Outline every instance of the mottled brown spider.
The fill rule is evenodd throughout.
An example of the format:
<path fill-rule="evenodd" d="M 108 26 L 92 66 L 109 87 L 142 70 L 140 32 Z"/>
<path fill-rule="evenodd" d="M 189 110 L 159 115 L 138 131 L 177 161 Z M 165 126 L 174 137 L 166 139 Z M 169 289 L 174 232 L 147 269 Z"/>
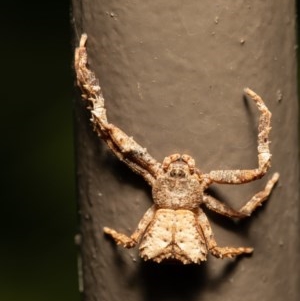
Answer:
<path fill-rule="evenodd" d="M 140 256 L 145 260 L 152 260 L 158 263 L 166 259 L 177 260 L 185 264 L 194 263 L 200 263 L 206 260 L 208 252 L 219 258 L 231 257 L 254 252 L 252 247 L 218 247 L 209 222 L 205 214 L 200 207 L 204 205 L 209 209 L 227 217 L 240 219 L 250 216 L 252 212 L 266 200 L 279 177 L 278 173 L 273 174 L 263 190 L 254 195 L 240 210 L 236 211 L 204 192 L 212 183 L 227 184 L 241 184 L 256 180 L 264 176 L 270 166 L 271 155 L 269 148 L 269 138 L 271 114 L 259 95 L 246 87 L 245 92 L 254 101 L 260 113 L 258 132 L 258 168 L 247 170 L 219 170 L 203 173 L 196 168 L 194 159 L 188 155 L 174 154 L 166 157 L 162 164 L 158 162 L 142 147 L 118 128 L 107 121 L 106 111 L 100 85 L 93 72 L 87 68 L 87 54 L 85 45 L 88 36 L 84 33 L 81 37 L 80 44 L 75 53 L 75 67 L 78 85 L 83 92 L 82 97 L 89 101 L 92 120 L 95 130 L 116 156 L 135 172 L 143 177 L 152 188 L 152 192 L 154 204 L 144 215 L 133 234 L 128 236 L 105 226 L 104 232 L 126 248 L 131 248 L 139 244 Z"/>

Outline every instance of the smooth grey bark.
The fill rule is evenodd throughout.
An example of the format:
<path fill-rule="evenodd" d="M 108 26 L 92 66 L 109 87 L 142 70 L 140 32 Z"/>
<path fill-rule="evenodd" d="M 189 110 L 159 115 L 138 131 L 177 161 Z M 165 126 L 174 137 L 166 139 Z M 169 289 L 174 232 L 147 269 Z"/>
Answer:
<path fill-rule="evenodd" d="M 116 159 L 92 130 L 87 111 L 77 92 L 75 121 L 77 162 L 78 200 L 80 223 L 83 295 L 85 300 L 163 301 L 252 300 L 292 301 L 299 300 L 299 189 L 298 134 L 297 129 L 298 111 L 296 79 L 295 28 L 295 1 L 240 1 L 234 0 L 220 1 L 159 1 L 73 0 L 73 19 L 76 45 L 82 32 L 88 32 L 89 63 L 99 79 L 105 96 L 109 120 L 134 138 L 159 160 L 172 153 L 188 153 L 194 157 L 199 168 L 205 171 L 214 169 L 253 168 L 257 166 L 256 142 L 258 111 L 252 103 L 243 99 L 243 87 L 248 86 L 262 96 L 273 114 L 271 139 L 272 169 L 264 179 L 250 184 L 237 186 L 215 185 L 212 191 L 219 198 L 237 209 L 263 186 L 272 172 L 279 171 L 281 175 L 280 182 L 267 203 L 247 221 L 236 223 L 208 212 L 219 246 L 249 245 L 255 248 L 253 256 L 236 260 L 219 260 L 209 256 L 208 261 L 198 266 L 188 266 L 145 263 L 138 257 L 137 248 L 129 250 L 118 247 L 103 235 L 102 228 L 108 226 L 130 234 L 152 201 L 149 187 L 137 176 Z"/>

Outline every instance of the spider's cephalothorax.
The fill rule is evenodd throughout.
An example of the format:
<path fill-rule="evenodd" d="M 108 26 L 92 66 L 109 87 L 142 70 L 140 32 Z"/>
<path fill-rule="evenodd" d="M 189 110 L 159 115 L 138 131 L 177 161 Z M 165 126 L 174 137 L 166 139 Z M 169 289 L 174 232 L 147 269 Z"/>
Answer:
<path fill-rule="evenodd" d="M 243 184 L 263 177 L 270 167 L 271 154 L 269 148 L 269 138 L 271 114 L 259 95 L 248 88 L 245 89 L 245 93 L 252 98 L 261 114 L 258 129 L 258 168 L 246 170 L 215 170 L 208 173 L 202 173 L 196 168 L 194 159 L 187 155 L 174 154 L 165 158 L 162 164 L 158 162 L 142 147 L 118 128 L 107 121 L 106 110 L 104 104 L 104 100 L 100 86 L 93 72 L 87 68 L 87 54 L 85 45 L 88 35 L 82 34 L 79 46 L 75 52 L 75 67 L 78 85 L 83 92 L 82 97 L 89 101 L 94 128 L 116 156 L 135 172 L 143 177 L 152 188 L 154 205 L 146 211 L 133 234 L 129 236 L 104 226 L 104 232 L 113 238 L 118 243 L 129 249 L 139 243 L 140 256 L 144 259 L 159 262 L 168 259 L 174 259 L 185 264 L 192 263 L 199 263 L 206 260 L 208 252 L 219 258 L 230 257 L 252 253 L 253 248 L 247 247 L 218 247 L 208 220 L 200 206 L 205 206 L 209 209 L 231 218 L 244 218 L 248 216 L 268 198 L 279 177 L 279 173 L 274 173 L 263 190 L 254 195 L 240 210 L 235 210 L 222 203 L 205 192 L 209 185 L 213 183 L 226 184 Z"/>
<path fill-rule="evenodd" d="M 162 166 L 162 172 L 158 175 L 156 180 L 152 186 L 153 201 L 157 206 L 158 208 L 187 209 L 192 210 L 198 208 L 201 201 L 204 188 L 199 179 L 199 175 L 195 171 L 195 163 L 191 156 L 175 154 L 164 159 Z"/>

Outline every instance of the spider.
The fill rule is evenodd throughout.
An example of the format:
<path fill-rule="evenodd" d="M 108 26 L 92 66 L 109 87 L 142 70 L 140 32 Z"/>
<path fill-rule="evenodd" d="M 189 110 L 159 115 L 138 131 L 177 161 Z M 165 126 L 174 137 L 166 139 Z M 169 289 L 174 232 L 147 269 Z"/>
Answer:
<path fill-rule="evenodd" d="M 202 173 L 195 165 L 195 160 L 189 155 L 173 154 L 164 158 L 163 163 L 158 162 L 141 146 L 117 127 L 108 122 L 102 93 L 99 83 L 94 74 L 87 66 L 87 53 L 86 48 L 87 34 L 82 34 L 79 45 L 75 52 L 75 69 L 77 77 L 77 83 L 82 91 L 82 97 L 90 102 L 91 120 L 97 133 L 117 157 L 136 173 L 142 176 L 151 187 L 154 204 L 146 211 L 133 234 L 129 236 L 107 227 L 103 228 L 104 233 L 110 236 L 117 244 L 127 248 L 132 248 L 139 244 L 139 254 L 145 260 L 151 260 L 158 263 L 164 260 L 173 260 L 186 264 L 194 263 L 198 264 L 206 260 L 209 252 L 217 258 L 229 258 L 244 254 L 249 254 L 253 252 L 253 247 L 218 247 L 214 235 L 206 215 L 201 208 L 204 204 L 209 210 L 228 217 L 240 219 L 250 216 L 253 211 L 267 199 L 279 178 L 279 174 L 275 172 L 263 190 L 257 193 L 239 210 L 235 210 L 204 192 L 212 183 L 225 184 L 242 184 L 262 178 L 270 167 L 271 154 L 269 148 L 269 138 L 271 114 L 261 97 L 247 87 L 244 91 L 255 103 L 260 113 L 258 132 L 258 167 L 250 170 L 218 170 Z"/>

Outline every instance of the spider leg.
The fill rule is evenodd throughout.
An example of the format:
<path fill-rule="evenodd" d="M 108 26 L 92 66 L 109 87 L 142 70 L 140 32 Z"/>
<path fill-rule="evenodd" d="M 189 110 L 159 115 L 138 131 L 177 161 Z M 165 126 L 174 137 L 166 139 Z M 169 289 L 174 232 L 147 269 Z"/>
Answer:
<path fill-rule="evenodd" d="M 117 232 L 113 229 L 106 227 L 103 228 L 104 233 L 111 236 L 115 241 L 118 245 L 123 245 L 124 248 L 133 248 L 139 241 L 141 237 L 144 233 L 149 224 L 152 220 L 155 214 L 156 210 L 155 206 L 151 206 L 146 212 L 140 221 L 136 229 L 132 235 L 130 237 L 122 233 Z"/>
<path fill-rule="evenodd" d="M 226 258 L 224 257 L 231 258 L 239 255 L 246 254 L 250 254 L 253 252 L 253 248 L 249 247 L 218 247 L 213 234 L 212 229 L 207 218 L 205 214 L 202 210 L 199 210 L 198 222 L 201 229 L 206 240 L 207 246 L 212 255 L 218 258 Z"/>
<path fill-rule="evenodd" d="M 261 206 L 263 202 L 267 199 L 279 178 L 279 174 L 275 173 L 272 177 L 267 183 L 264 189 L 255 194 L 239 211 L 235 210 L 221 202 L 211 196 L 205 194 L 203 200 L 203 201 L 207 208 L 217 213 L 228 217 L 235 218 L 244 218 L 250 216 L 257 207 Z"/>
<path fill-rule="evenodd" d="M 254 249 L 250 247 L 220 247 L 216 246 L 211 249 L 210 250 L 211 254 L 216 257 L 219 258 L 231 258 L 235 257 L 239 255 L 246 254 L 252 254 Z"/>
<path fill-rule="evenodd" d="M 90 102 L 89 110 L 90 110 L 92 116 L 91 120 L 98 135 L 105 141 L 108 146 L 120 160 L 124 162 L 135 172 L 141 175 L 151 185 L 152 185 L 160 168 L 160 164 L 147 152 L 147 150 L 134 141 L 132 137 L 128 137 L 124 132 L 114 125 L 108 122 L 106 112 L 102 91 L 98 80 L 93 72 L 87 68 L 87 62 L 88 58 L 85 45 L 87 40 L 87 35 L 83 34 L 81 37 L 79 46 L 75 51 L 75 68 L 77 79 L 77 83 L 82 91 L 82 97 Z"/>
<path fill-rule="evenodd" d="M 211 182 L 223 183 L 230 184 L 239 184 L 249 182 L 260 178 L 266 173 L 270 166 L 271 155 L 269 148 L 269 133 L 271 129 L 270 125 L 271 121 L 271 113 L 268 109 L 261 97 L 253 91 L 247 88 L 243 91 L 256 103 L 258 109 L 261 113 L 260 116 L 258 128 L 258 168 L 247 170 L 220 170 L 212 171 L 208 174 L 204 175 L 209 178 Z"/>

